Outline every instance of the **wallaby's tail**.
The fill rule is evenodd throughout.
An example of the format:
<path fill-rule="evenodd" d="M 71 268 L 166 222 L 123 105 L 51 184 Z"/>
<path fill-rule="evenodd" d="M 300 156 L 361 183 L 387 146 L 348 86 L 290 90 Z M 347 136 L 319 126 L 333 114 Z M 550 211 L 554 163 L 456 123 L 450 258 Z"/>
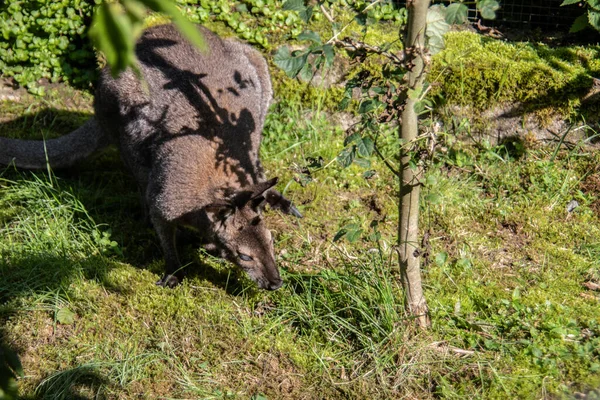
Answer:
<path fill-rule="evenodd" d="M 43 141 L 0 138 L 0 164 L 8 165 L 13 164 L 19 168 L 30 169 L 46 169 L 47 163 L 53 168 L 57 169 L 70 166 L 90 155 L 94 152 L 110 144 L 110 138 L 103 132 L 95 118 L 91 118 L 84 125 L 72 132 L 59 138 Z"/>

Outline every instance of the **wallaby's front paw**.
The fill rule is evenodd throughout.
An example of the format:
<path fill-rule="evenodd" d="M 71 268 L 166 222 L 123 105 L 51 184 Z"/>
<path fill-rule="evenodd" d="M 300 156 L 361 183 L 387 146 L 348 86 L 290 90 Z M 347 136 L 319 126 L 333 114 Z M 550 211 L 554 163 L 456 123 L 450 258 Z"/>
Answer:
<path fill-rule="evenodd" d="M 160 280 L 156 282 L 156 285 L 164 287 L 173 288 L 177 286 L 180 282 L 179 277 L 178 279 L 175 275 L 165 274 Z"/>

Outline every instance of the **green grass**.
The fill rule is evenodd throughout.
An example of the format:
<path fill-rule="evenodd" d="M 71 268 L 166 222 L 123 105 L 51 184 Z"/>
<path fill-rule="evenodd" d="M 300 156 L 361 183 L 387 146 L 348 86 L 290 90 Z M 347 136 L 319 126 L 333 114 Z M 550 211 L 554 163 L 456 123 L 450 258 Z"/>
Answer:
<path fill-rule="evenodd" d="M 436 201 L 422 205 L 421 228 L 430 234 L 422 271 L 433 324 L 429 332 L 416 329 L 405 311 L 394 252 L 396 211 L 394 179 L 381 163 L 374 161 L 375 177 L 366 181 L 358 165 L 343 170 L 334 160 L 343 146 L 343 133 L 321 114 L 282 103 L 273 107 L 268 119 L 262 151 L 268 176 L 280 176 L 280 187 L 298 206 L 306 218 L 299 220 L 268 212 L 285 285 L 277 292 L 262 292 L 230 265 L 188 246 L 184 252 L 189 276 L 180 287 L 168 290 L 155 286 L 164 265 L 155 235 L 143 218 L 132 179 L 125 173 L 114 148 L 70 170 L 32 173 L 6 168 L 0 172 L 0 341 L 18 351 L 26 376 L 18 381 L 22 398 L 296 399 L 301 398 L 519 398 L 566 397 L 600 387 L 600 336 L 599 295 L 582 284 L 600 279 L 599 153 L 582 147 L 567 150 L 535 144 L 518 151 L 509 146 L 492 147 L 450 142 L 451 134 L 429 169 L 426 192 Z M 0 124 L 1 135 L 36 137 L 64 134 L 79 124 L 89 110 L 89 99 L 83 97 L 80 109 L 64 103 L 57 97 L 0 105 L 12 118 Z M 348 223 L 356 223 L 364 232 L 355 242 L 332 239 Z M 571 199 L 580 205 L 571 212 L 565 210 Z"/>

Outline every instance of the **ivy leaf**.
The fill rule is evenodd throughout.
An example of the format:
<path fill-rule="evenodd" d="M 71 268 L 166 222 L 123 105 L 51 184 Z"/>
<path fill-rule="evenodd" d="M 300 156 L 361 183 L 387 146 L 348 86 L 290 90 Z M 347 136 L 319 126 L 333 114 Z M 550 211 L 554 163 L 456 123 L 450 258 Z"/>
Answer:
<path fill-rule="evenodd" d="M 319 34 L 313 31 L 307 30 L 297 36 L 298 41 L 299 40 L 307 40 L 313 42 L 317 44 L 322 44 L 321 38 L 320 38 Z"/>
<path fill-rule="evenodd" d="M 287 0 L 283 5 L 283 10 L 301 12 L 306 10 L 306 8 L 304 4 L 304 0 Z"/>
<path fill-rule="evenodd" d="M 56 314 L 56 320 L 61 324 L 65 325 L 69 325 L 73 323 L 74 321 L 75 313 L 74 313 L 69 309 L 65 307 L 62 307 Z"/>
<path fill-rule="evenodd" d="M 561 2 L 561 6 L 569 5 L 574 4 L 576 4 L 583 0 L 564 0 L 562 4 Z"/>
<path fill-rule="evenodd" d="M 288 76 L 293 78 L 297 76 L 307 62 L 308 54 L 307 52 L 303 52 L 298 55 L 291 55 L 288 46 L 282 46 L 276 52 L 273 59 L 275 64 L 285 72 Z"/>
<path fill-rule="evenodd" d="M 468 18 L 468 8 L 465 4 L 459 3 L 452 3 L 447 7 L 446 11 L 446 15 L 445 19 L 447 23 L 452 24 L 463 24 L 467 22 Z"/>
<path fill-rule="evenodd" d="M 494 0 L 481 0 L 477 2 L 477 8 L 481 14 L 483 18 L 492 20 L 496 18 L 496 12 L 500 7 L 498 1 Z"/>
<path fill-rule="evenodd" d="M 427 22 L 426 35 L 428 39 L 428 46 L 432 55 L 441 51 L 444 47 L 444 42 L 443 35 L 449 31 L 450 26 L 446 21 L 445 10 L 443 6 L 435 5 L 429 8 L 427 15 Z"/>

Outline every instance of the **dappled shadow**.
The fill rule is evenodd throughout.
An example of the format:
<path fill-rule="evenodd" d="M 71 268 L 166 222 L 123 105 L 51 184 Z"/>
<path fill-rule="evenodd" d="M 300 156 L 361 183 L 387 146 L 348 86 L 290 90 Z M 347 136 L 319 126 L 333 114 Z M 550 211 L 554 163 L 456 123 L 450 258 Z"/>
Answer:
<path fill-rule="evenodd" d="M 36 390 L 36 399 L 69 400 L 84 400 L 107 399 L 108 397 L 102 393 L 102 388 L 112 386 L 111 381 L 100 372 L 98 366 L 92 365 L 83 365 L 65 370 L 56 372 L 43 380 Z"/>
<path fill-rule="evenodd" d="M 185 146 L 191 149 L 190 156 L 197 155 L 193 149 L 202 148 L 205 155 L 197 168 L 204 167 L 203 174 L 210 168 L 229 178 L 227 184 L 234 188 L 258 182 L 262 170 L 258 157 L 259 135 L 255 135 L 262 127 L 263 104 L 256 100 L 262 95 L 259 77 L 248 74 L 254 67 L 247 65 L 232 65 L 235 59 L 230 59 L 232 50 L 226 47 L 212 46 L 210 52 L 217 53 L 210 57 L 197 57 L 191 60 L 178 54 L 190 52 L 190 45 L 182 41 L 162 38 L 180 34 L 171 32 L 145 35 L 136 49 L 137 54 L 147 87 L 134 89 L 149 94 L 130 96 L 129 86 L 133 85 L 133 75 L 124 74 L 114 83 L 106 72 L 100 79 L 107 84 L 99 86 L 99 92 L 96 96 L 96 111 L 107 130 L 113 132 L 126 132 L 129 137 L 137 137 L 135 143 L 120 143 L 127 154 L 141 155 L 139 159 L 129 160 L 124 156 L 124 162 L 136 173 L 142 166 L 144 171 L 136 175 L 142 182 L 158 156 L 167 157 L 168 149 Z M 212 58 L 221 58 L 230 61 L 218 66 L 211 62 Z M 157 31 L 174 28 L 168 26 L 156 27 Z M 206 164 L 212 159 L 212 167 Z M 186 155 L 178 154 L 183 160 Z"/>
<path fill-rule="evenodd" d="M 569 108 L 573 104 L 580 104 L 576 108 L 575 119 L 583 119 L 588 123 L 594 124 L 600 121 L 600 70 L 589 55 L 584 53 L 581 49 L 560 47 L 556 48 L 538 44 L 529 44 L 541 58 L 553 69 L 566 74 L 572 72 L 572 64 L 580 64 L 585 70 L 576 74 L 568 81 L 554 88 L 549 88 L 539 95 L 529 98 L 505 112 L 500 118 L 510 118 L 520 116 L 529 113 L 534 113 L 541 110 L 559 107 Z M 535 79 L 536 71 L 532 71 L 524 77 L 524 81 Z M 595 51 L 600 55 L 600 46 L 589 46 L 587 51 Z"/>
<path fill-rule="evenodd" d="M 136 183 L 120 160 L 117 148 L 111 147 L 72 167 L 53 171 L 49 178 L 47 171 L 33 172 L 18 171 L 12 167 L 0 166 L 0 177 L 18 186 L 20 182 L 41 180 L 46 181 L 54 180 L 58 191 L 67 191 L 83 204 L 86 213 L 78 216 L 83 219 L 89 218 L 100 226 L 100 231 L 110 234 L 110 239 L 116 241 L 117 246 L 109 255 L 89 256 L 84 259 L 74 259 L 67 253 L 64 258 L 57 258 L 50 254 L 38 252 L 18 253 L 10 251 L 0 254 L 0 271 L 4 282 L 10 282 L 10 285 L 0 285 L 0 303 L 40 291 L 52 291 L 69 286 L 69 282 L 83 271 L 85 278 L 96 280 L 108 290 L 119 293 L 125 293 L 127 289 L 120 287 L 112 280 L 105 278 L 116 263 L 126 263 L 143 269 L 163 258 L 159 242 L 154 231 L 141 206 L 139 193 L 135 189 Z M 28 139 L 39 139 L 43 135 L 58 136 L 68 133 L 77 127 L 90 114 L 49 108 L 38 112 L 6 121 L 0 122 L 0 134 L 5 137 L 7 132 L 17 130 L 20 134 L 27 132 Z M 218 271 L 200 261 L 186 268 L 188 276 L 198 276 L 234 295 L 240 294 L 243 290 L 238 284 L 237 273 Z M 0 213 L 0 225 L 9 226 L 16 215 Z M 187 245 L 199 247 L 200 241 L 188 241 Z M 163 271 L 153 271 L 160 275 Z"/>

